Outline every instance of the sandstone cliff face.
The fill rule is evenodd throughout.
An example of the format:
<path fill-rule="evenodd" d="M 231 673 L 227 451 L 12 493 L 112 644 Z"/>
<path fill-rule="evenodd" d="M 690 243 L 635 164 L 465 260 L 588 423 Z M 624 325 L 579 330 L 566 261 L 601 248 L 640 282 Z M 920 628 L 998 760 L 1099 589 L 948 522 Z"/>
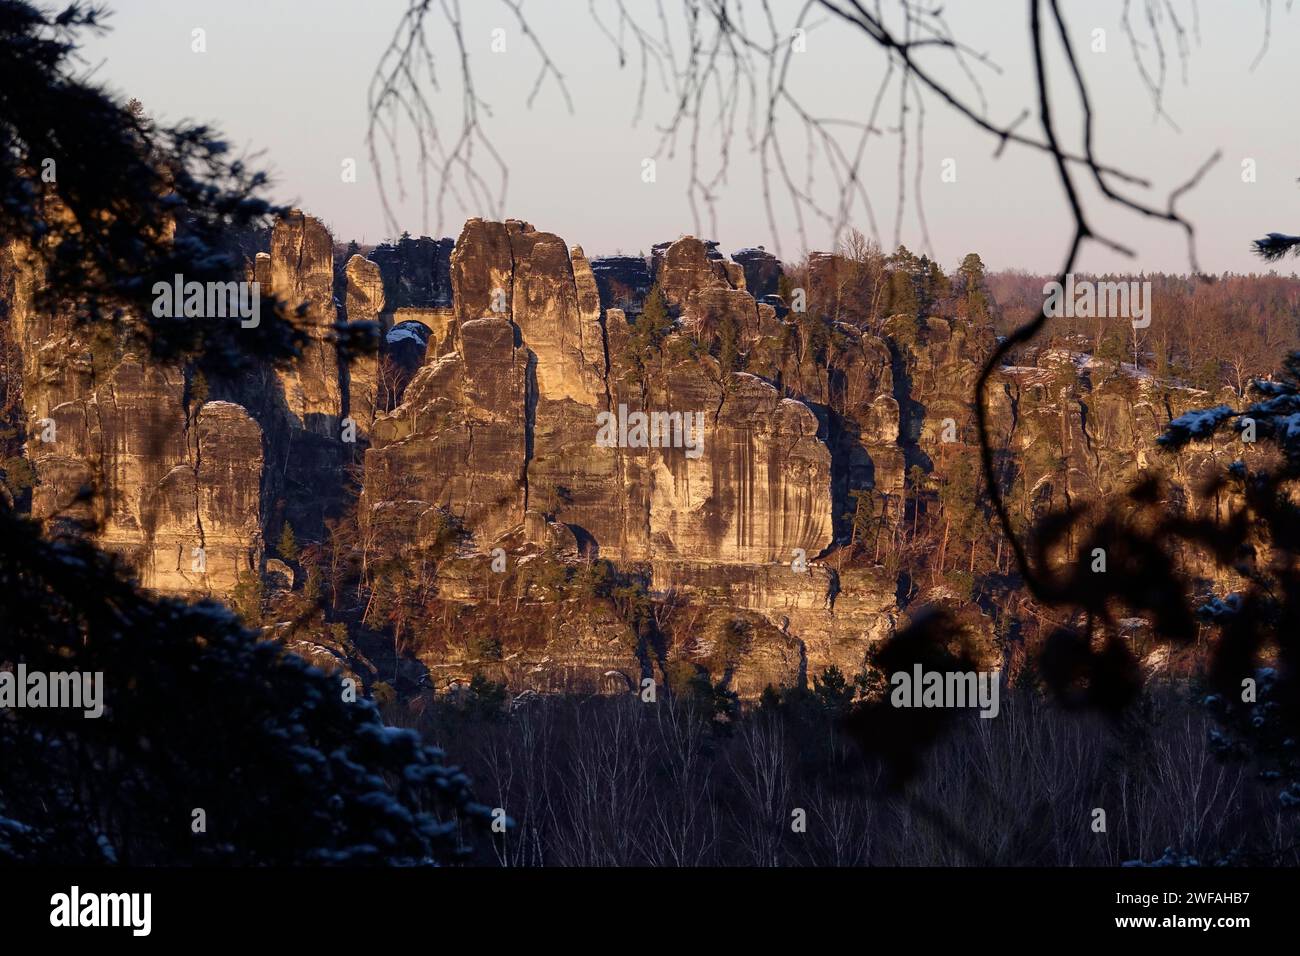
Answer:
<path fill-rule="evenodd" d="M 368 519 L 375 511 L 398 508 L 415 519 L 441 506 L 460 518 L 474 533 L 484 547 L 522 520 L 526 491 L 523 467 L 527 453 L 525 416 L 528 357 L 515 343 L 515 329 L 506 318 L 477 318 L 458 327 L 459 350 L 433 359 L 419 370 L 406 389 L 403 404 L 377 420 L 365 458 L 366 474 L 363 493 L 363 515 Z"/>
<path fill-rule="evenodd" d="M 273 294 L 294 308 L 301 308 L 302 324 L 309 335 L 301 360 L 277 372 L 283 389 L 286 407 L 298 426 L 309 432 L 332 439 L 337 437 L 342 406 L 338 353 L 330 337 L 337 318 L 333 295 L 333 239 L 320 220 L 295 212 L 277 222 L 271 235 L 270 274 Z"/>
<path fill-rule="evenodd" d="M 707 242 L 688 236 L 673 242 L 656 245 L 652 250 L 654 274 L 671 306 L 684 308 L 692 296 L 712 290 L 744 289 L 744 271 L 738 264 L 724 260 L 717 251 L 715 242 Z"/>
<path fill-rule="evenodd" d="M 230 596 L 239 582 L 264 569 L 263 541 L 287 521 L 303 541 L 325 541 L 325 519 L 352 506 L 343 481 L 349 462 L 363 462 L 358 515 L 371 559 L 414 567 L 457 518 L 468 535 L 438 571 L 439 596 L 469 623 L 498 620 L 501 590 L 488 556 L 500 546 L 513 573 L 552 559 L 574 566 L 600 556 L 640 579 L 664 608 L 683 599 L 702 613 L 662 658 L 622 618 L 580 601 L 533 602 L 515 610 L 527 626 L 516 643 L 499 650 L 435 639 L 414 651 L 439 687 L 483 671 L 520 689 L 622 691 L 680 661 L 700 666 L 746 697 L 770 684 L 797 683 L 833 665 L 850 674 L 910 610 L 897 569 L 840 561 L 856 494 L 870 495 L 877 540 L 897 540 L 919 493 L 913 475 L 945 477 L 955 461 L 976 456 L 973 383 L 994 344 L 992 329 L 960 319 L 895 317 L 874 334 L 836 322 L 820 330 L 774 299 L 781 265 L 762 250 L 743 250 L 727 261 L 712 244 L 688 236 L 654 248 L 650 262 L 630 255 L 589 261 L 581 248 L 523 222 L 468 221 L 458 240 L 405 239 L 335 264 L 333 239 L 320 221 L 296 212 L 277 225 L 252 274 L 303 317 L 309 338 L 300 363 L 237 380 L 205 380 L 192 370 L 148 362 L 75 326 L 68 316 L 36 314 L 30 304 L 40 277 L 14 246 L 6 250 L 12 333 L 21 344 L 29 456 L 38 474 L 32 510 L 49 523 L 61 516 L 94 521 L 99 542 L 126 557 L 146 585 L 166 592 Z M 1205 446 L 1170 462 L 1154 452 L 1154 439 L 1173 415 L 1222 400 L 1075 353 L 1044 349 L 1029 364 L 1000 371 L 989 390 L 995 445 L 1012 462 L 1008 493 L 1026 516 L 1120 490 L 1141 474 L 1162 470 L 1188 488 L 1242 449 Z M 340 316 L 377 323 L 385 334 L 381 353 L 341 366 L 331 333 Z M 639 442 L 628 418 L 642 412 L 702 423 L 701 441 Z M 649 347 L 637 327 L 652 281 L 662 287 L 674 327 Z M 816 257 L 809 282 L 834 282 L 834 257 Z M 277 560 L 268 575 L 291 587 L 294 569 Z M 614 441 L 600 441 L 602 416 L 612 416 Z M 356 426 L 355 444 L 343 439 L 346 418 Z M 745 354 L 739 372 L 729 349 Z M 40 441 L 45 421 L 56 440 Z"/>
<path fill-rule="evenodd" d="M 581 549 L 612 561 L 651 567 L 655 589 L 673 588 L 673 566 L 725 567 L 724 576 L 741 579 L 763 563 L 784 567 L 798 550 L 813 556 L 831 545 L 831 458 L 813 411 L 750 374 L 721 376 L 715 361 L 684 355 L 663 360 L 640 380 L 630 380 L 627 353 L 628 324 L 619 311 L 602 312 L 597 283 L 582 251 L 520 222 L 470 221 L 450 260 L 460 347 L 453 355 L 431 356 L 408 388 L 402 405 L 378 421 L 367 457 L 367 509 L 450 509 L 471 528 L 478 551 L 525 524 L 525 512 L 533 509 L 570 528 Z M 703 432 L 698 457 L 683 447 L 611 447 L 597 444 L 597 414 L 663 411 L 702 416 Z M 724 291 L 741 300 L 736 309 L 757 317 L 754 298 L 727 285 L 728 274 L 697 240 L 687 238 L 664 251 L 664 263 L 677 273 L 665 286 L 697 303 L 691 276 L 711 275 L 709 291 Z"/>
<path fill-rule="evenodd" d="M 167 592 L 227 596 L 242 577 L 259 572 L 262 552 L 260 489 L 263 455 L 261 428 L 240 405 L 219 401 L 203 402 L 183 369 L 146 360 L 76 324 L 71 316 L 37 314 L 32 297 L 41 280 L 41 270 L 18 244 L 8 246 L 3 257 L 14 286 L 9 309 L 12 335 L 23 344 L 23 390 L 27 421 L 27 452 L 39 478 L 33 492 L 32 515 L 52 527 L 68 520 L 89 526 L 104 549 L 120 554 L 145 586 Z"/>
<path fill-rule="evenodd" d="M 383 325 L 383 315 L 387 303 L 382 275 L 378 264 L 359 255 L 352 255 L 345 267 L 345 307 L 349 321 L 367 321 Z M 380 382 L 379 377 L 379 354 L 368 354 L 354 357 L 347 369 L 348 391 L 348 416 L 356 422 L 362 436 L 367 435 L 379 411 Z"/>
<path fill-rule="evenodd" d="M 207 554 L 205 586 L 211 593 L 228 597 L 246 574 L 251 577 L 259 574 L 262 554 L 260 484 L 263 468 L 262 431 L 243 406 L 227 401 L 208 401 L 197 411 L 194 434 L 195 511 L 200 540 Z M 193 590 L 197 583 L 192 573 L 180 581 L 161 579 L 151 586 L 167 591 Z"/>
<path fill-rule="evenodd" d="M 377 418 L 366 459 L 362 515 L 388 526 L 435 527 L 429 516 L 442 509 L 458 517 L 472 534 L 471 550 L 481 554 L 516 537 L 544 547 L 561 527 L 577 551 L 648 571 L 653 594 L 723 588 L 737 607 L 764 612 L 801 605 L 831 614 L 827 573 L 801 574 L 789 569 L 797 555 L 812 559 L 832 544 L 831 454 L 814 411 L 752 374 L 723 373 L 715 360 L 673 347 L 683 336 L 672 336 L 647 369 L 636 368 L 628 351 L 632 329 L 621 310 L 601 306 L 600 282 L 581 250 L 521 222 L 468 222 L 451 257 L 455 351 L 430 350 L 396 409 Z M 720 262 L 705 244 L 688 237 L 660 250 L 665 274 L 658 277 L 672 305 L 685 315 L 726 312 L 748 337 L 775 314 L 743 291 L 743 273 Z M 598 416 L 658 412 L 676 413 L 703 424 L 700 447 L 634 447 L 636 442 L 598 444 Z"/>
<path fill-rule="evenodd" d="M 1169 508 L 1184 509 L 1188 517 L 1221 520 L 1243 504 L 1236 493 L 1223 489 L 1209 496 L 1201 492 L 1233 462 L 1243 459 L 1252 470 L 1261 467 L 1264 453 L 1253 444 L 1224 435 L 1211 442 L 1194 442 L 1175 455 L 1162 453 L 1155 441 L 1170 420 L 1192 410 L 1223 404 L 1240 408 L 1240 400 L 1230 388 L 1216 395 L 1196 389 L 1170 386 L 1131 366 L 1095 361 L 1090 355 L 1049 348 L 1037 356 L 1036 366 L 1003 368 L 993 397 L 996 441 L 1016 462 L 1017 476 L 1007 495 L 1018 512 L 1035 518 L 1056 510 L 1115 498 L 1147 478 L 1159 480 Z M 1222 586 L 1231 579 L 1209 554 L 1188 551 L 1178 556 L 1190 580 Z"/>
<path fill-rule="evenodd" d="M 572 527 L 578 539 L 602 557 L 621 562 L 693 561 L 745 565 L 788 560 L 795 547 L 814 555 L 830 545 L 830 455 L 811 410 L 750 374 L 722 374 L 712 359 L 687 356 L 665 361 L 642 381 L 630 381 L 625 347 L 628 327 L 620 312 L 602 316 L 596 280 L 580 249 L 568 250 L 560 239 L 517 222 L 469 221 L 452 257 L 453 298 L 456 303 L 458 351 L 432 357 L 408 387 L 403 405 L 377 422 L 366 471 L 387 486 L 403 474 L 420 476 L 403 484 L 402 496 L 453 511 L 473 530 L 479 549 L 523 523 L 527 509 L 539 510 Z M 684 447 L 609 447 L 598 444 L 597 414 L 640 411 L 699 415 L 704 427 L 698 456 Z M 727 276 L 697 240 L 686 239 L 666 249 L 664 261 L 677 271 L 675 283 L 665 283 L 696 301 L 689 276 L 706 274 L 723 284 Z M 742 291 L 728 288 L 748 315 L 757 316 L 754 300 Z M 390 498 L 378 492 L 368 498 L 371 508 Z M 610 321 L 624 328 L 607 335 Z"/>

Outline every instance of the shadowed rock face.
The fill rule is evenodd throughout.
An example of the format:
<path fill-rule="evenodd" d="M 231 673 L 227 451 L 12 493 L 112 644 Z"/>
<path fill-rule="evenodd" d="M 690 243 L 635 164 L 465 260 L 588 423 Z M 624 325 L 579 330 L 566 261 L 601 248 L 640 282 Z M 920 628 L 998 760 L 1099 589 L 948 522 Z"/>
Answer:
<path fill-rule="evenodd" d="M 745 248 L 732 254 L 732 260 L 741 265 L 745 276 L 745 288 L 757 299 L 777 294 L 779 280 L 782 274 L 781 262 L 761 248 Z"/>
<path fill-rule="evenodd" d="M 620 309 L 626 314 L 640 313 L 652 283 L 651 274 L 643 257 L 617 255 L 594 258 L 590 263 L 598 289 L 601 306 L 606 309 Z"/>
<path fill-rule="evenodd" d="M 414 238 L 407 236 L 395 243 L 386 243 L 378 246 L 368 255 L 382 273 L 385 295 L 392 308 L 412 307 L 417 308 L 446 308 L 452 305 L 450 274 L 450 259 L 454 243 L 450 238 L 435 240 L 428 237 Z"/>
<path fill-rule="evenodd" d="M 385 337 L 384 344 L 384 351 L 396 365 L 413 373 L 422 366 L 428 349 L 431 330 L 421 322 L 412 320 L 404 320 L 395 324 Z"/>

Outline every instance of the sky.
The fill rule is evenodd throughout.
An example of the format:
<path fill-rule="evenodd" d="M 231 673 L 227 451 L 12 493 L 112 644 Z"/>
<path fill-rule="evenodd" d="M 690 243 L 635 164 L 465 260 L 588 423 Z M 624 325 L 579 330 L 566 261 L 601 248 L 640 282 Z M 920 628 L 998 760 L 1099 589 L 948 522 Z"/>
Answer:
<path fill-rule="evenodd" d="M 675 98 L 652 71 L 643 116 L 633 123 L 640 75 L 634 52 L 624 66 L 591 10 L 613 26 L 615 0 L 524 0 L 521 10 L 566 83 L 573 109 L 551 80 L 527 103 L 541 62 L 511 9 L 497 0 L 465 0 L 463 36 L 478 95 L 490 110 L 483 127 L 510 172 L 503 213 L 559 235 L 592 255 L 647 252 L 652 244 L 690 233 L 718 240 L 725 252 L 759 244 L 789 259 L 835 242 L 831 227 L 814 219 L 802 235 L 784 189 L 776 187 L 771 220 L 764 208 L 760 161 L 743 127 L 732 137 L 727 179 L 717 190 L 716 221 L 696 222 L 688 199 L 689 149 L 662 150 L 660 129 L 671 119 Z M 380 171 L 370 165 L 366 140 L 370 80 L 408 5 L 406 0 L 109 0 L 111 31 L 84 44 L 84 69 L 123 97 L 137 97 L 156 119 L 211 122 L 273 174 L 273 196 L 323 219 L 340 241 L 378 242 L 393 235 L 380 200 L 380 178 L 396 196 L 395 170 L 386 151 Z M 1249 0 L 1173 0 L 1157 24 L 1166 46 L 1165 119 L 1158 117 L 1122 25 L 1123 0 L 1090 0 L 1062 5 L 1097 116 L 1094 141 L 1101 160 L 1149 180 L 1150 188 L 1129 188 L 1130 196 L 1157 208 L 1218 149 L 1223 157 L 1178 204 L 1197 229 L 1199 266 L 1208 273 L 1261 271 L 1248 242 L 1271 231 L 1300 232 L 1300 130 L 1294 103 L 1300 55 L 1300 11 L 1274 0 L 1268 49 L 1253 69 L 1266 37 L 1266 4 Z M 1074 226 L 1052 160 L 1037 150 L 1011 145 L 995 156 L 997 141 L 932 95 L 923 94 L 923 152 L 917 157 L 916 105 L 908 112 L 903 204 L 899 215 L 899 89 L 894 81 L 858 169 L 874 213 L 875 227 L 859 204 L 851 223 L 890 249 L 897 240 L 953 269 L 964 254 L 976 250 L 991 269 L 1059 270 Z M 985 99 L 944 48 L 917 49 L 918 61 L 992 122 L 1002 126 L 1029 110 L 1017 131 L 1040 138 L 1026 2 L 1022 0 L 948 0 L 942 7 L 954 37 L 997 67 L 967 59 Z M 789 89 L 811 115 L 865 122 L 885 71 L 884 52 L 854 27 L 817 13 L 789 59 Z M 1078 176 L 1092 229 L 1135 251 L 1132 258 L 1089 244 L 1074 271 L 1189 271 L 1187 242 L 1180 228 L 1108 206 L 1083 175 Z M 393 204 L 400 232 L 456 236 L 465 217 L 495 213 L 487 205 L 449 205 L 442 220 L 419 196 L 417 158 L 406 132 L 400 156 L 408 196 Z M 462 97 L 454 36 L 436 13 L 428 29 L 440 90 L 420 79 L 445 135 L 459 128 Z M 1062 141 L 1078 150 L 1082 125 L 1059 46 L 1048 44 L 1049 85 Z M 801 186 L 806 181 L 804 129 L 787 113 L 776 132 Z M 710 173 L 721 152 L 720 125 L 709 115 L 696 148 Z M 812 196 L 832 208 L 839 194 L 824 163 L 813 166 Z M 801 3 L 773 0 L 779 35 L 789 36 Z M 1145 21 L 1135 16 L 1143 60 L 1154 75 L 1159 57 Z M 670 32 L 682 49 L 684 16 L 677 1 L 665 0 Z M 660 29 L 649 0 L 630 0 L 647 26 Z M 841 144 L 855 148 L 854 127 L 835 125 Z M 1175 48 L 1180 27 L 1188 45 L 1185 74 Z M 644 181 L 646 159 L 655 160 L 654 182 Z M 347 161 L 356 161 L 356 181 L 344 181 Z M 495 176 L 480 152 L 474 168 Z M 918 181 L 924 203 L 922 220 L 915 200 Z"/>

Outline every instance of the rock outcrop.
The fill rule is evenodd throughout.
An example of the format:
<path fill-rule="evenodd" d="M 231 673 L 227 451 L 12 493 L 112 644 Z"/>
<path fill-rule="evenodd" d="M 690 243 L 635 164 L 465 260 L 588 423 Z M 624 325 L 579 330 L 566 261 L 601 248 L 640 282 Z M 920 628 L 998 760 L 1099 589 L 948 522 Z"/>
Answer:
<path fill-rule="evenodd" d="M 383 278 L 378 264 L 359 255 L 353 255 L 345 265 L 345 307 L 348 320 L 354 322 L 374 322 L 382 328 L 384 324 L 383 316 L 387 303 Z M 380 395 L 379 354 L 367 354 L 354 357 L 347 367 L 348 393 L 347 415 L 355 421 L 363 438 L 367 435 L 379 411 Z"/>
<path fill-rule="evenodd" d="M 22 345 L 27 454 L 37 473 L 31 513 L 50 528 L 89 528 L 103 548 L 121 555 L 145 586 L 166 592 L 228 596 L 241 579 L 259 573 L 262 555 L 261 500 L 263 445 L 261 428 L 241 405 L 204 398 L 201 382 L 180 367 L 142 358 L 96 328 L 78 325 L 69 314 L 41 314 L 34 305 L 43 270 L 20 243 L 12 243 L 4 249 L 3 266 L 12 288 L 9 304 L 10 334 Z"/>
<path fill-rule="evenodd" d="M 337 438 L 342 409 L 338 355 L 332 336 L 337 317 L 333 294 L 333 240 L 323 223 L 296 210 L 276 223 L 271 236 L 270 265 L 271 290 L 276 297 L 300 310 L 301 325 L 307 331 L 307 341 L 300 361 L 277 371 L 283 390 L 285 405 L 295 424 L 307 432 L 333 440 Z"/>
<path fill-rule="evenodd" d="M 916 523 L 920 499 L 975 462 L 974 381 L 996 342 L 990 325 L 956 318 L 897 316 L 871 331 L 793 311 L 777 295 L 783 266 L 761 248 L 722 257 L 715 244 L 688 236 L 653 247 L 652 255 L 588 259 L 581 248 L 521 221 L 469 220 L 456 241 L 407 238 L 343 260 L 323 223 L 296 211 L 276 225 L 251 274 L 300 316 L 308 339 L 299 363 L 234 379 L 147 360 L 59 315 L 38 314 L 32 304 L 42 276 L 16 244 L 4 250 L 11 334 L 21 348 L 28 456 L 37 473 L 32 512 L 45 522 L 82 521 L 103 546 L 123 555 L 145 585 L 165 592 L 225 596 L 259 573 L 278 596 L 304 586 L 304 575 L 263 551 L 286 522 L 302 542 L 326 542 L 326 521 L 355 507 L 365 561 L 408 569 L 434 562 L 444 625 L 415 640 L 417 661 L 437 686 L 455 685 L 482 671 L 522 689 L 620 692 L 685 663 L 749 698 L 771 683 L 798 683 L 832 665 L 853 674 L 918 600 L 953 601 L 991 633 L 981 610 L 946 584 L 916 595 L 887 551 Z M 1024 516 L 1118 492 L 1139 476 L 1160 469 L 1188 488 L 1241 450 L 1205 446 L 1171 463 L 1154 456 L 1154 438 L 1173 415 L 1221 400 L 1082 353 L 1048 349 L 996 375 L 989 395 L 995 445 L 1010 460 L 1008 493 Z M 691 623 L 671 625 L 672 647 L 657 647 L 606 602 L 517 596 L 511 616 L 502 611 L 501 574 L 538 577 L 549 562 L 579 572 L 604 558 L 661 608 L 694 607 Z M 383 334 L 380 353 L 341 364 L 333 333 L 340 319 L 375 323 Z M 809 262 L 807 300 L 826 303 L 842 292 L 836 257 L 820 255 Z M 353 644 L 338 621 L 314 648 L 342 668 Z M 642 324 L 652 283 L 662 289 L 668 314 L 661 329 Z M 347 470 L 361 463 L 359 499 L 349 497 Z M 487 631 L 522 627 L 513 643 Z M 870 539 L 869 560 L 851 547 Z"/>
<path fill-rule="evenodd" d="M 666 359 L 637 381 L 616 333 L 607 343 L 606 325 L 626 321 L 614 310 L 602 316 L 597 285 L 582 251 L 522 223 L 468 222 L 452 258 L 453 290 L 458 324 L 456 353 L 431 357 L 407 389 L 403 404 L 378 422 L 366 466 L 383 484 L 399 483 L 403 497 L 452 511 L 473 530 L 478 548 L 521 525 L 528 508 L 539 510 L 567 524 L 593 553 L 620 562 L 696 561 L 741 565 L 787 560 L 796 547 L 815 555 L 831 544 L 830 454 L 811 410 L 753 375 L 722 372 L 708 356 Z M 688 239 L 672 245 L 664 256 L 679 275 L 668 287 L 696 302 L 689 276 L 706 273 L 725 283 L 726 271 L 707 258 L 704 244 Z M 609 444 L 598 442 L 601 414 L 622 423 L 634 415 L 659 412 L 675 416 L 676 429 L 662 444 L 627 432 Z M 727 287 L 739 311 L 748 312 L 756 329 L 757 306 L 745 292 Z M 690 449 L 683 421 L 698 429 L 699 447 Z M 389 498 L 369 491 L 371 507 Z"/>

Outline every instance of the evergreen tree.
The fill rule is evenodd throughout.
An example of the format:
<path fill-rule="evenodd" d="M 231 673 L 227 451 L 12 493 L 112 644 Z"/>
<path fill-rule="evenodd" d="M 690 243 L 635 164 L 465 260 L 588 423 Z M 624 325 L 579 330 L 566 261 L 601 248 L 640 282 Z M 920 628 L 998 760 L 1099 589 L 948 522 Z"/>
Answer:
<path fill-rule="evenodd" d="M 659 283 L 655 282 L 648 293 L 642 313 L 635 319 L 627 346 L 629 362 L 638 378 L 643 378 L 645 369 L 662 346 L 663 341 L 675 326 L 666 298 Z"/>
<path fill-rule="evenodd" d="M 718 358 L 724 380 L 732 372 L 744 369 L 744 358 L 740 350 L 740 334 L 734 319 L 729 313 L 724 315 L 718 326 L 719 343 L 718 348 Z"/>
<path fill-rule="evenodd" d="M 793 297 L 794 284 L 790 277 L 783 272 L 778 278 L 777 293 L 787 306 L 791 306 Z"/>
<path fill-rule="evenodd" d="M 959 266 L 958 273 L 961 285 L 961 293 L 965 308 L 965 317 L 977 321 L 986 320 L 989 316 L 989 300 L 985 289 L 986 269 L 978 253 L 973 252 L 966 255 Z"/>
<path fill-rule="evenodd" d="M 855 543 L 866 539 L 869 533 L 873 519 L 873 508 L 872 493 L 870 489 L 853 489 L 848 492 L 848 496 L 854 503 L 853 510 L 846 515 L 851 523 L 851 541 Z"/>
<path fill-rule="evenodd" d="M 944 311 L 943 303 L 951 294 L 950 282 L 940 266 L 927 256 L 923 256 L 918 260 L 917 271 L 919 316 L 926 316 Z"/>
<path fill-rule="evenodd" d="M 905 246 L 900 245 L 895 254 L 887 259 L 887 266 L 889 270 L 885 299 L 885 315 L 902 314 L 911 317 L 920 316 L 922 306 L 919 280 L 920 262 Z"/>
<path fill-rule="evenodd" d="M 277 552 L 282 559 L 291 562 L 297 561 L 299 554 L 299 549 L 293 529 L 290 523 L 286 519 L 283 523 L 277 543 Z"/>
<path fill-rule="evenodd" d="M 660 284 L 656 281 L 652 286 L 647 296 L 643 311 L 636 321 L 634 335 L 648 347 L 657 347 L 662 340 L 675 326 L 670 313 L 666 297 Z"/>

